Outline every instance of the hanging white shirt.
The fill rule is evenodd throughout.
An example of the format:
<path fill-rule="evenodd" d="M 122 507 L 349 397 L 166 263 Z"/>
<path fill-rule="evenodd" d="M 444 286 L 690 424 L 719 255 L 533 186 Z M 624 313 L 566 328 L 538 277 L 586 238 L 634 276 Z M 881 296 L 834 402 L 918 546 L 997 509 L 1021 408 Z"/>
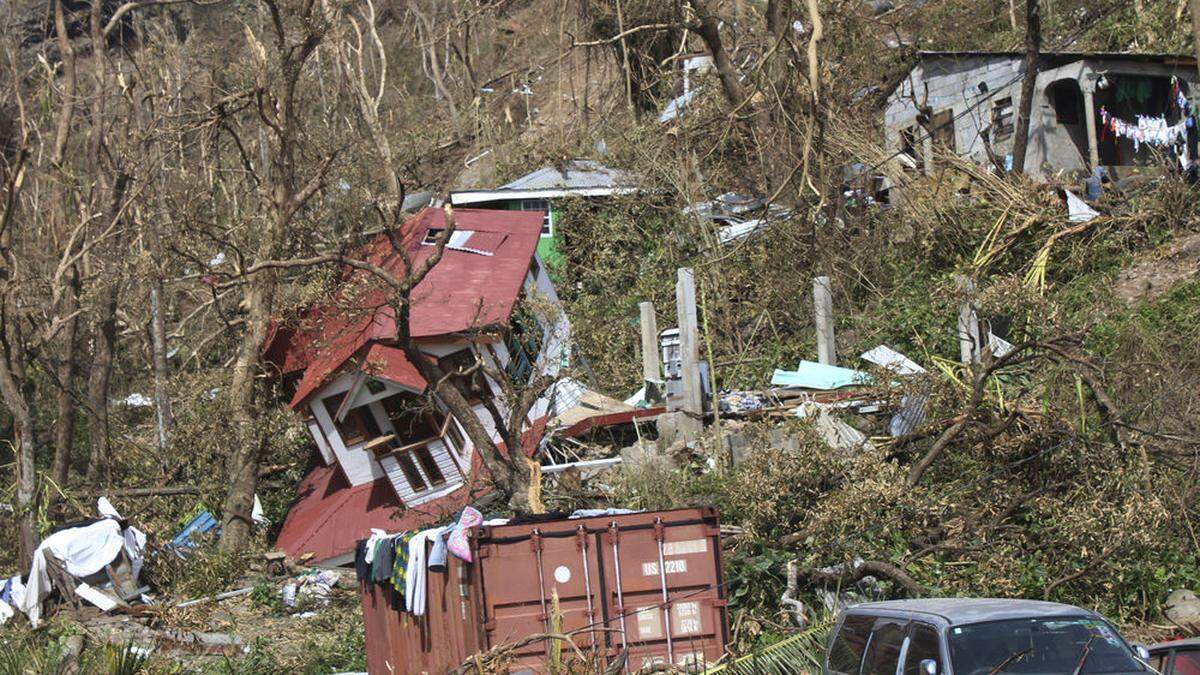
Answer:
<path fill-rule="evenodd" d="M 426 579 L 427 575 L 426 552 L 426 543 L 439 534 L 445 528 L 437 527 L 420 532 L 413 536 L 408 545 L 408 558 L 406 574 L 405 602 L 407 611 L 416 616 L 424 616 L 426 608 Z"/>

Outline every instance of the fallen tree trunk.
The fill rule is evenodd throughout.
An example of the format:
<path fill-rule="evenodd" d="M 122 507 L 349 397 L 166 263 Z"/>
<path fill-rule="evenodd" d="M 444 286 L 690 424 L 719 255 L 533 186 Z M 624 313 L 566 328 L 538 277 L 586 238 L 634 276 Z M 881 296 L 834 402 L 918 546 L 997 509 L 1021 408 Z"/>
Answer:
<path fill-rule="evenodd" d="M 109 490 L 103 489 L 90 490 L 84 494 L 90 497 L 128 497 L 126 498 L 190 495 L 201 495 L 200 489 L 195 486 L 167 486 L 169 487 L 113 489 Z"/>
<path fill-rule="evenodd" d="M 921 597 L 927 594 L 928 590 L 900 568 L 890 563 L 879 561 L 858 559 L 848 564 L 837 565 L 829 568 L 807 568 L 799 574 L 808 580 L 836 584 L 843 587 L 856 582 L 867 576 L 883 577 L 901 586 L 910 597 Z"/>

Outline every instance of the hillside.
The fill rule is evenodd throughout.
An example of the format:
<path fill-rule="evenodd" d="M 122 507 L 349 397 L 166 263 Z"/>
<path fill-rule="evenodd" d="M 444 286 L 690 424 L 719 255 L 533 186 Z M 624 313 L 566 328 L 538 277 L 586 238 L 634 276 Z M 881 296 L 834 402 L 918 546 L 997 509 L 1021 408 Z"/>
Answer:
<path fill-rule="evenodd" d="M 820 632 L 840 594 L 1027 597 L 1097 609 L 1128 634 L 1148 641 L 1189 632 L 1163 610 L 1171 590 L 1200 590 L 1200 262 L 1194 110 L 1188 84 L 1199 82 L 1187 2 L 1031 0 L 1041 22 L 1033 160 L 1014 150 L 1028 28 L 1024 0 L 367 0 L 329 4 L 290 0 L 103 3 L 52 0 L 5 5 L 0 106 L 0 524 L 0 577 L 25 574 L 40 542 L 64 524 L 92 518 L 102 495 L 148 537 L 142 582 L 154 600 L 128 626 L 94 611 L 62 611 L 36 631 L 19 614 L 0 628 L 0 672 L 332 672 L 366 669 L 363 626 L 351 567 L 325 603 L 284 607 L 279 589 L 314 560 L 266 560 L 313 471 L 339 469 L 296 383 L 345 337 L 324 327 L 384 312 L 389 340 L 431 392 L 453 379 L 443 353 L 422 363 L 415 352 L 439 339 L 511 345 L 519 324 L 562 312 L 571 333 L 553 372 L 621 402 L 644 386 L 638 303 L 654 302 L 660 330 L 675 326 L 678 269 L 694 270 L 700 345 L 715 394 L 749 392 L 764 409 L 710 412 L 685 444 L 648 422 L 568 438 L 551 423 L 526 424 L 539 400 L 537 368 L 519 384 L 493 351 L 464 376 L 494 379 L 506 412 L 460 430 L 480 451 L 478 484 L 463 476 L 487 516 L 594 508 L 662 509 L 715 504 L 722 515 L 731 654 L 745 654 L 801 632 L 795 606 L 780 599 L 792 581 L 806 628 Z M 537 219 L 514 217 L 500 236 L 468 217 L 478 250 L 452 238 L 457 193 L 518 194 L 508 211 L 551 209 L 553 260 L 540 239 L 536 249 L 558 295 L 550 309 L 524 294 L 495 323 L 414 336 L 405 319 L 445 300 L 420 295 L 420 260 L 460 260 L 462 286 L 498 294 L 484 275 Z M 773 389 L 776 373 L 819 358 L 812 279 L 829 277 L 837 364 L 870 376 L 840 393 Z M 512 187 L 546 166 L 562 173 L 581 158 L 617 171 L 620 189 L 574 198 Z M 237 635 L 233 649 L 165 647 L 121 671 L 122 647 L 174 632 Z M 1119 137 L 1108 119 L 1161 98 L 1172 143 Z M 581 459 L 628 458 L 604 474 L 540 474 L 515 460 L 519 446 L 543 466 Z M 183 557 L 166 545 L 205 510 L 220 524 Z M 884 344 L 923 367 L 904 378 L 859 357 Z M 348 372 L 376 375 L 384 367 L 347 355 L 314 388 Z M 977 334 L 1001 337 L 962 359 L 964 302 Z M 485 404 L 454 383 L 445 423 Z M 940 104 L 927 83 L 946 72 L 966 83 Z M 304 369 L 289 366 L 278 343 L 312 333 L 303 347 Z M 828 415 L 862 442 L 834 443 L 813 418 Z M 704 216 L 724 200 L 759 201 L 736 218 Z M 241 588 L 243 596 L 180 608 L 177 603 Z M 340 434 L 352 392 L 327 412 Z M 1058 141 L 1076 152 L 1068 166 L 1043 147 Z M 892 125 L 887 112 L 912 107 L 915 122 Z M 1053 70 L 1079 80 L 1061 100 Z M 443 477 L 431 458 L 405 474 Z M 899 433 L 892 413 L 920 409 Z M 1109 166 L 1103 183 L 1087 184 L 1095 163 Z M 988 67 L 1016 72 L 998 89 Z M 416 505 L 396 509 L 398 518 L 433 513 Z M 1083 196 L 1090 212 L 1073 218 L 1069 203 Z M 387 259 L 387 245 L 421 254 Z M 653 459 L 633 462 L 658 437 Z M 741 237 L 724 228 L 753 220 Z"/>

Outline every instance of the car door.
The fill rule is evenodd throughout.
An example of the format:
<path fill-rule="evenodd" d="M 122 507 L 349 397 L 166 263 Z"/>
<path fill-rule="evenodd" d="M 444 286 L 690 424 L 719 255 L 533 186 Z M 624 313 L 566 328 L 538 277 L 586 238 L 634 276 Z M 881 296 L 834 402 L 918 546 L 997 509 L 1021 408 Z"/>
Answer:
<path fill-rule="evenodd" d="M 881 617 L 875 621 L 862 665 L 861 675 L 898 675 L 901 656 L 908 630 L 909 621 L 905 618 Z"/>
<path fill-rule="evenodd" d="M 858 675 L 876 617 L 868 615 L 846 614 L 830 644 L 825 672 L 840 675 Z"/>
<path fill-rule="evenodd" d="M 914 620 L 909 626 L 908 643 L 905 651 L 902 675 L 925 675 L 921 668 L 921 663 L 926 660 L 933 660 L 937 665 L 936 672 L 940 675 L 946 672 L 942 659 L 939 632 L 933 625 Z"/>
<path fill-rule="evenodd" d="M 1200 648 L 1182 648 L 1173 650 L 1166 667 L 1162 671 L 1164 675 L 1200 675 Z"/>

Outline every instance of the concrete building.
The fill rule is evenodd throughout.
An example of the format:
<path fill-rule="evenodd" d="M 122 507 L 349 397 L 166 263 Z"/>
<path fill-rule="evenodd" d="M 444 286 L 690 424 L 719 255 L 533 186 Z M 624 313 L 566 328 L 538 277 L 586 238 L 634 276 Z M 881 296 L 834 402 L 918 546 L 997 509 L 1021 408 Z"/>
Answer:
<path fill-rule="evenodd" d="M 1049 53 L 1041 56 L 1035 86 L 1025 170 L 1031 177 L 1045 179 L 1057 173 L 1090 173 L 1093 167 L 1105 166 L 1116 179 L 1130 173 L 1130 169 L 1183 161 L 1195 156 L 1195 130 L 1187 128 L 1185 110 L 1198 79 L 1195 58 L 1170 55 L 1093 53 Z M 909 156 L 904 160 L 913 170 L 931 172 L 939 154 L 947 151 L 983 164 L 1011 164 L 1023 74 L 1023 55 L 1019 52 L 921 52 L 916 65 L 888 97 L 884 115 L 886 149 Z"/>

